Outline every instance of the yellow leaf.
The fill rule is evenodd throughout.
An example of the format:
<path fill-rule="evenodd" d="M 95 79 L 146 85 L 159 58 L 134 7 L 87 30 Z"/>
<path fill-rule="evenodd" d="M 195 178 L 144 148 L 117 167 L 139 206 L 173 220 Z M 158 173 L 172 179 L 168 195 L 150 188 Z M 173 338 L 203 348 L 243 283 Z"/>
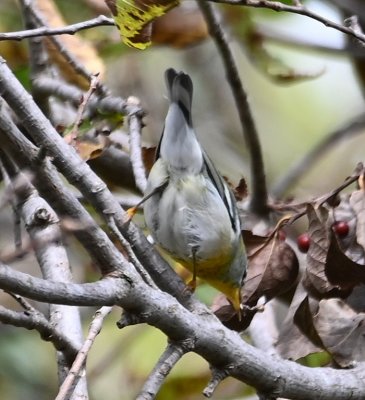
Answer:
<path fill-rule="evenodd" d="M 144 49 L 151 44 L 151 40 L 152 28 L 151 23 L 157 18 L 163 15 L 172 8 L 179 4 L 179 0 L 105 0 L 113 15 L 115 22 L 119 29 L 123 42 L 129 46 L 140 49 Z"/>

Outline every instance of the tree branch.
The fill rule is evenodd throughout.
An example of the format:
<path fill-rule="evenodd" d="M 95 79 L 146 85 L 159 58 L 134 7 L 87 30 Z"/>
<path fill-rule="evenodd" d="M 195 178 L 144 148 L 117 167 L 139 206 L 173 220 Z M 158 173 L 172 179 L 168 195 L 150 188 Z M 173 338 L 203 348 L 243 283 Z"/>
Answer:
<path fill-rule="evenodd" d="M 103 182 L 78 155 L 58 134 L 48 120 L 41 112 L 32 99 L 7 66 L 5 60 L 0 59 L 0 93 L 17 115 L 34 141 L 46 149 L 47 153 L 52 156 L 54 164 L 62 172 L 69 182 L 79 189 L 83 195 L 107 222 L 110 217 L 114 218 L 117 227 L 130 243 L 140 261 L 160 288 L 172 294 L 186 304 L 194 301 L 190 293 L 185 290 L 185 284 L 165 261 L 156 252 L 140 230 L 133 223 L 126 223 L 129 218 Z M 4 129 L 4 135 L 8 134 Z"/>
<path fill-rule="evenodd" d="M 246 93 L 243 87 L 234 58 L 233 54 L 228 44 L 223 30 L 214 10 L 213 5 L 204 0 L 198 0 L 199 6 L 205 18 L 209 28 L 210 34 L 215 42 L 222 59 L 228 81 L 232 91 L 236 105 L 243 130 L 244 138 L 249 150 L 251 165 L 252 186 L 250 204 L 250 210 L 254 213 L 260 216 L 266 217 L 269 211 L 268 204 L 268 195 L 267 191 L 263 157 L 259 138 Z"/>
<path fill-rule="evenodd" d="M 278 12 L 287 12 L 302 15 L 317 21 L 323 24 L 328 27 L 335 29 L 343 33 L 351 36 L 359 40 L 361 43 L 365 44 L 365 35 L 357 30 L 334 22 L 308 9 L 302 5 L 289 5 L 278 1 L 262 0 L 210 0 L 208 1 L 224 4 L 247 6 L 247 7 L 269 9 Z"/>
<path fill-rule="evenodd" d="M 294 165 L 288 168 L 288 172 L 281 177 L 274 185 L 272 189 L 273 195 L 277 198 L 282 197 L 288 189 L 289 189 L 301 179 L 315 163 L 336 145 L 345 138 L 364 132 L 362 130 L 365 126 L 365 114 L 360 114 L 355 120 L 336 130 L 330 133 L 326 136 L 303 157 L 295 162 Z"/>
<path fill-rule="evenodd" d="M 63 382 L 55 399 L 56 400 L 64 400 L 69 399 L 72 390 L 75 385 L 75 381 L 81 377 L 85 368 L 86 359 L 91 348 L 95 340 L 97 335 L 100 333 L 104 319 L 111 311 L 113 307 L 108 307 L 104 306 L 98 310 L 95 314 L 92 322 L 89 328 L 89 331 L 85 341 L 78 353 L 67 376 Z"/>
<path fill-rule="evenodd" d="M 159 359 L 153 370 L 147 379 L 141 391 L 136 398 L 136 400 L 151 400 L 155 399 L 164 381 L 178 361 L 181 359 L 184 354 L 192 348 L 192 343 L 187 342 L 183 343 L 177 343 L 169 342 L 164 352 Z"/>
<path fill-rule="evenodd" d="M 64 334 L 53 327 L 49 321 L 45 318 L 43 314 L 36 310 L 20 312 L 9 310 L 2 306 L 0 306 L 0 321 L 5 324 L 10 324 L 14 326 L 25 328 L 29 330 L 36 330 L 40 335 L 43 340 L 51 342 L 57 350 L 64 353 L 67 357 L 68 361 L 72 362 L 79 350 L 74 345 Z"/>
<path fill-rule="evenodd" d="M 362 400 L 365 395 L 365 368 L 362 362 L 354 369 L 338 370 L 327 368 L 314 369 L 274 357 L 245 343 L 237 333 L 225 328 L 213 314 L 200 314 L 189 312 L 172 296 L 147 286 L 131 268 L 119 279 L 110 277 L 94 283 L 82 284 L 68 284 L 45 281 L 14 270 L 4 265 L 0 265 L 0 287 L 39 301 L 52 302 L 77 305 L 108 305 L 119 304 L 128 311 L 140 316 L 147 323 L 156 327 L 165 333 L 171 340 L 179 342 L 189 340 L 194 344 L 192 350 L 202 356 L 216 369 L 229 371 L 229 375 L 256 387 L 260 392 L 297 400 L 306 400 L 313 397 L 313 393 L 322 400 L 348 400 L 350 392 L 352 400 Z"/>
<path fill-rule="evenodd" d="M 18 41 L 33 37 L 38 37 L 60 35 L 64 34 L 73 35 L 79 31 L 92 28 L 99 26 L 115 26 L 114 20 L 103 15 L 98 16 L 98 17 L 78 23 L 77 23 L 59 28 L 40 27 L 40 28 L 24 30 L 23 31 L 4 33 L 0 33 L 0 41 L 10 40 L 14 40 Z"/>

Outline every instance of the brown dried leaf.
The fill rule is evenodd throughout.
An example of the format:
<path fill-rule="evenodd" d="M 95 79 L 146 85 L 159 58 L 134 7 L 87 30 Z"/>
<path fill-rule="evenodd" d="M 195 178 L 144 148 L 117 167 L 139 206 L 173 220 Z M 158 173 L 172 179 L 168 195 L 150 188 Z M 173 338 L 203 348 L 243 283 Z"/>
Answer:
<path fill-rule="evenodd" d="M 357 285 L 361 283 L 365 283 L 365 265 L 359 264 L 351 260 L 343 251 L 337 237 L 332 230 L 331 234 L 329 247 L 325 265 L 325 272 L 328 279 L 332 284 L 337 285 L 343 290 L 352 290 Z"/>
<path fill-rule="evenodd" d="M 297 279 L 299 264 L 295 253 L 289 245 L 284 241 L 280 240 L 277 234 L 271 237 L 262 237 L 254 235 L 248 231 L 244 231 L 244 239 L 248 254 L 248 268 L 242 295 L 242 304 L 254 307 L 261 296 L 265 296 L 267 300 L 287 291 Z"/>
<path fill-rule="evenodd" d="M 341 299 L 327 299 L 320 301 L 318 311 L 313 319 L 315 327 L 326 349 L 333 357 L 336 362 L 342 367 L 348 367 L 352 365 L 354 361 L 365 361 L 365 313 L 357 313 L 351 308 Z"/>
<path fill-rule="evenodd" d="M 285 358 L 296 360 L 316 352 L 322 351 L 321 347 L 316 345 L 304 335 L 303 331 L 294 323 L 295 316 L 300 323 L 308 318 L 302 316 L 301 312 L 306 311 L 306 307 L 304 306 L 308 300 L 308 295 L 301 283 L 299 283 L 290 306 L 286 317 L 282 325 L 276 345 L 279 354 Z M 300 312 L 297 310 L 302 306 L 302 311 Z"/>
<path fill-rule="evenodd" d="M 241 315 L 241 319 L 239 319 L 237 312 L 229 302 L 224 294 L 219 294 L 214 300 L 211 309 L 222 323 L 229 328 L 236 331 L 242 331 L 246 329 L 250 324 L 253 318 L 257 311 L 255 308 L 251 310 L 246 308 L 242 311 Z"/>
<path fill-rule="evenodd" d="M 182 48 L 199 43 L 204 40 L 209 36 L 208 28 L 204 18 L 201 12 L 195 4 L 185 3 L 171 10 L 167 13 L 154 21 L 152 31 L 152 43 L 159 44 L 169 45 L 176 48 Z"/>
<path fill-rule="evenodd" d="M 316 346 L 323 349 L 323 345 L 322 341 L 317 332 L 313 320 L 313 316 L 317 313 L 318 309 L 318 300 L 315 299 L 307 295 L 299 305 L 294 314 L 293 320 L 295 324 L 306 337 Z"/>
<path fill-rule="evenodd" d="M 350 293 L 347 291 L 343 291 L 339 285 L 334 285 L 330 283 L 326 275 L 325 270 L 327 255 L 329 247 L 329 243 L 327 223 L 328 216 L 326 210 L 322 207 L 317 210 L 316 211 L 312 205 L 308 205 L 307 210 L 307 214 L 309 222 L 308 232 L 311 242 L 307 256 L 307 267 L 304 274 L 303 281 L 304 286 L 311 294 L 318 298 L 342 296 L 345 297 Z"/>
<path fill-rule="evenodd" d="M 365 194 L 364 190 L 358 190 L 353 192 L 350 197 L 349 202 L 353 209 L 356 215 L 356 234 L 357 242 L 362 248 L 365 252 Z"/>
<path fill-rule="evenodd" d="M 363 195 L 360 191 L 356 191 L 350 196 L 343 198 L 338 206 L 335 210 L 335 221 L 342 221 L 347 223 L 349 227 L 349 232 L 346 236 L 339 238 L 339 240 L 341 247 L 347 256 L 355 262 L 361 264 L 365 264 L 365 249 L 359 244 L 358 240 L 362 241 L 363 240 L 365 233 L 361 230 L 364 229 L 362 220 L 365 216 L 361 212 L 363 206 L 361 204 Z"/>
<path fill-rule="evenodd" d="M 86 161 L 100 157 L 103 152 L 108 146 L 110 142 L 108 138 L 102 135 L 98 135 L 97 137 L 92 139 L 87 137 L 83 137 L 75 139 L 70 143 L 76 150 L 82 159 Z M 65 139 L 67 143 L 68 134 Z"/>
<path fill-rule="evenodd" d="M 76 33 L 75 35 L 64 35 L 58 36 L 58 40 L 62 43 L 62 46 L 70 52 L 77 60 L 81 64 L 87 68 L 90 72 L 94 74 L 98 73 L 101 78 L 105 72 L 105 67 L 104 63 L 91 43 L 90 43 L 80 35 Z M 67 81 L 75 84 L 83 89 L 87 89 L 89 86 L 89 81 L 75 71 L 75 70 L 55 46 L 50 38 L 45 37 L 44 40 L 51 58 L 58 66 L 60 72 Z M 37 0 L 35 5 L 38 10 L 42 13 L 42 17 L 46 20 L 47 24 L 50 28 L 55 28 L 67 25 L 53 0 Z"/>
<path fill-rule="evenodd" d="M 237 201 L 241 201 L 248 196 L 248 189 L 247 184 L 244 178 L 241 178 L 237 186 L 235 187 L 234 192 L 235 197 Z"/>

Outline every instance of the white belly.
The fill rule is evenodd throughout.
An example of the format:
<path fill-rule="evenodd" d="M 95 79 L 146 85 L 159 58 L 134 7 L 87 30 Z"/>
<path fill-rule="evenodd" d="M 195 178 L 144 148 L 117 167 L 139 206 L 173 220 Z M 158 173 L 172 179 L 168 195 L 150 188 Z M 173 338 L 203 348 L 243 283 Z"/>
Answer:
<path fill-rule="evenodd" d="M 232 243 L 235 239 L 231 226 L 231 222 L 226 207 L 214 186 L 201 175 L 182 178 L 175 182 L 168 185 L 161 196 L 157 195 L 145 202 L 145 217 L 147 225 L 155 239 L 164 248 L 177 257 L 186 260 L 192 260 L 192 249 L 196 248 L 196 258 L 205 260 L 214 257 L 218 254 L 227 254 L 232 251 Z"/>

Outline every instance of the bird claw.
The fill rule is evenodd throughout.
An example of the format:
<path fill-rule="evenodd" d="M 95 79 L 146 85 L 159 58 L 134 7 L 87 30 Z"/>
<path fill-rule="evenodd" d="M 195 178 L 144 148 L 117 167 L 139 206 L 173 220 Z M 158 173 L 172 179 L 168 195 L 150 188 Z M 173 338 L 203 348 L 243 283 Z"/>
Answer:
<path fill-rule="evenodd" d="M 137 212 L 137 207 L 132 207 L 126 210 L 126 215 L 127 213 L 125 223 L 129 223 L 133 218 Z"/>

